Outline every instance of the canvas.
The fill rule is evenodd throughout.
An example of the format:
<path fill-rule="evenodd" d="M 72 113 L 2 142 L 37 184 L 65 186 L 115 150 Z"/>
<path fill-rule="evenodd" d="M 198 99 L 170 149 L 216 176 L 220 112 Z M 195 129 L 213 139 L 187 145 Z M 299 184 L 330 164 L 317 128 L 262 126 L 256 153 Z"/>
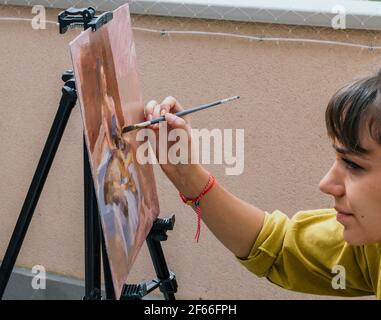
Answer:
<path fill-rule="evenodd" d="M 117 9 L 112 20 L 95 32 L 88 29 L 80 34 L 70 45 L 78 95 L 84 127 L 86 142 L 89 153 L 93 177 L 110 266 L 116 297 L 119 298 L 124 284 L 139 251 L 159 213 L 159 208 L 153 169 L 149 164 L 141 165 L 137 163 L 135 155 L 139 145 L 136 141 L 136 131 L 122 134 L 121 129 L 125 126 L 144 121 L 142 91 L 137 66 L 136 55 L 128 4 Z"/>

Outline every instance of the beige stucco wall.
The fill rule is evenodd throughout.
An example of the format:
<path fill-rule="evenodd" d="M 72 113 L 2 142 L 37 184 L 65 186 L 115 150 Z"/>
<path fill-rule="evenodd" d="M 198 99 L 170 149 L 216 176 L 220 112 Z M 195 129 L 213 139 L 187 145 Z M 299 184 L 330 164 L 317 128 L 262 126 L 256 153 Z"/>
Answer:
<path fill-rule="evenodd" d="M 207 166 L 225 187 L 241 198 L 269 211 L 279 208 L 291 216 L 298 210 L 331 206 L 331 199 L 318 191 L 318 183 L 333 159 L 333 153 L 326 137 L 323 115 L 328 100 L 335 90 L 349 80 L 376 70 L 380 65 L 380 51 L 316 44 L 260 42 L 213 36 L 179 35 L 164 36 L 136 31 L 135 38 L 145 101 L 154 98 L 158 100 L 173 94 L 187 107 L 233 95 L 241 95 L 240 101 L 215 111 L 201 113 L 192 118 L 194 128 L 245 128 L 245 173 L 238 176 L 225 176 L 225 165 Z M 54 26 L 48 25 L 47 30 L 33 31 L 29 22 L 0 22 L 0 151 L 0 204 L 0 258 L 4 254 L 57 108 L 62 83 L 60 77 L 63 71 L 71 67 L 68 44 L 79 31 L 72 31 L 60 36 Z M 48 271 L 78 278 L 84 278 L 82 125 L 78 107 L 73 111 L 16 265 L 30 267 L 39 264 L 44 265 Z M 179 285 L 178 298 L 239 299 L 318 298 L 314 296 L 293 293 L 276 287 L 244 270 L 203 224 L 200 243 L 196 244 L 193 239 L 196 228 L 195 214 L 181 203 L 176 191 L 160 171 L 156 170 L 162 217 L 176 213 L 176 229 L 169 233 L 169 240 L 163 244 L 169 267 L 176 273 Z M 131 283 L 152 278 L 155 274 L 145 245 L 130 277 Z M 264 30 L 271 35 L 273 27 L 236 23 L 237 28 L 253 34 Z M 317 30 L 297 28 L 292 31 L 292 36 L 316 36 Z M 366 32 L 352 32 L 359 42 L 371 42 L 374 34 Z M 158 19 L 141 16 L 138 20 L 141 25 L 156 28 Z M 164 20 L 160 22 L 177 28 L 182 19 Z M 327 37 L 340 38 L 342 34 L 323 29 Z M 15 13 L 15 9 L 2 7 L 3 16 L 10 16 Z M 213 29 L 225 31 L 227 23 L 220 22 L 213 25 Z M 50 10 L 49 20 L 56 20 L 58 10 Z M 201 28 L 196 19 L 189 27 Z M 19 13 L 29 14 L 29 8 L 21 8 Z"/>

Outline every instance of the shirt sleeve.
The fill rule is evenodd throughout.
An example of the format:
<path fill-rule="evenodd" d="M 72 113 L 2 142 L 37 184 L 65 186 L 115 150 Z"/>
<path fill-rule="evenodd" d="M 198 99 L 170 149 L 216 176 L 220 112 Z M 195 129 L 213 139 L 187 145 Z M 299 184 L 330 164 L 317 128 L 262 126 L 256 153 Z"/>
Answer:
<path fill-rule="evenodd" d="M 279 211 L 275 211 L 271 214 L 266 213 L 264 225 L 248 257 L 244 259 L 237 257 L 238 261 L 250 271 L 260 277 L 265 277 L 270 281 L 277 285 L 290 290 L 314 294 L 342 296 L 357 296 L 374 294 L 371 277 L 367 273 L 367 263 L 364 248 L 360 246 L 356 247 L 350 245 L 343 240 L 343 227 L 335 220 L 335 211 L 331 209 L 318 210 L 299 212 L 291 219 Z"/>

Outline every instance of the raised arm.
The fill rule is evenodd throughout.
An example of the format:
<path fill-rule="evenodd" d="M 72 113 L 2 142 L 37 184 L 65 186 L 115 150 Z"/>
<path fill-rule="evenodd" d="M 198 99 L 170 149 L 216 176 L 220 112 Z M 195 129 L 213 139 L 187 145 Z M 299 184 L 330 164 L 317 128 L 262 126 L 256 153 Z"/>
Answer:
<path fill-rule="evenodd" d="M 255 241 L 262 228 L 264 220 L 265 213 L 261 210 L 240 199 L 229 192 L 218 183 L 200 200 L 201 217 L 205 223 L 215 236 L 234 254 L 239 257 L 244 258 L 248 256 Z M 192 144 L 190 121 L 188 116 L 181 118 L 177 117 L 173 114 L 183 109 L 174 97 L 167 97 L 161 104 L 151 101 L 146 105 L 145 110 L 146 119 L 150 120 L 164 114 L 167 121 L 168 132 L 174 129 L 181 129 L 185 131 L 188 137 L 188 148 L 189 160 L 187 164 L 171 164 L 169 159 L 167 164 L 161 163 L 160 165 L 164 172 L 178 190 L 184 194 L 187 198 L 192 198 L 197 197 L 208 181 L 209 174 L 200 164 L 191 164 Z M 167 149 L 165 150 L 159 146 L 159 125 L 154 125 L 149 128 L 155 130 L 157 137 L 157 156 L 160 160 L 159 152 L 168 152 L 171 146 L 170 142 L 167 143 Z"/>

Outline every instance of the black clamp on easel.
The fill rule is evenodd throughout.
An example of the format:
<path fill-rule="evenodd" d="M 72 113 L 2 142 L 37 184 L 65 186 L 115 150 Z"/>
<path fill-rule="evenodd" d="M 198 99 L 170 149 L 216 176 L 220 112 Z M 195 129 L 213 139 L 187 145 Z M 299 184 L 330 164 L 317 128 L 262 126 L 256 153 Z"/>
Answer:
<path fill-rule="evenodd" d="M 62 75 L 62 79 L 65 83 L 62 89 L 62 95 L 59 106 L 30 186 L 2 262 L 0 269 L 0 299 L 2 299 L 18 255 L 25 237 L 45 182 L 72 110 L 77 102 L 77 95 L 73 71 L 69 70 Z M 106 299 L 116 299 L 108 257 L 99 216 L 99 212 L 86 144 L 84 139 L 83 147 L 84 153 L 84 205 L 85 227 L 85 295 L 84 300 L 101 300 L 101 249 L 102 256 L 106 294 Z M 147 240 L 147 244 L 154 264 L 158 279 L 149 284 L 149 288 L 145 287 L 145 292 L 149 293 L 159 286 L 167 300 L 173 300 L 177 285 L 174 274 L 169 272 L 164 257 L 160 242 L 167 239 L 166 230 L 173 230 L 174 216 L 169 219 L 156 219 Z M 64 33 L 70 28 L 80 26 L 86 29 L 91 27 L 94 32 L 113 18 L 112 12 L 106 12 L 95 18 L 95 9 L 90 7 L 83 9 L 70 8 L 60 13 L 58 17 L 60 34 Z M 133 296 L 128 294 L 128 289 L 132 285 L 126 285 L 122 299 Z"/>
<path fill-rule="evenodd" d="M 171 218 L 161 219 L 160 218 L 155 221 L 151 230 L 147 238 L 147 244 L 154 266 L 157 278 L 147 283 L 135 284 L 128 284 L 124 285 L 121 296 L 121 300 L 141 300 L 148 294 L 157 288 L 162 292 L 166 300 L 176 300 L 174 295 L 177 291 L 177 281 L 174 273 L 169 271 L 166 263 L 161 245 L 161 241 L 166 241 L 168 237 L 166 232 L 173 229 L 175 221 L 175 217 L 174 214 Z"/>
<path fill-rule="evenodd" d="M 64 34 L 69 28 L 79 27 L 83 27 L 85 30 L 91 27 L 92 31 L 95 31 L 108 22 L 113 18 L 113 12 L 104 12 L 100 17 L 95 17 L 96 10 L 92 7 L 78 9 L 78 8 L 71 7 L 71 8 L 61 12 L 58 16 L 59 30 L 60 34 Z"/>

